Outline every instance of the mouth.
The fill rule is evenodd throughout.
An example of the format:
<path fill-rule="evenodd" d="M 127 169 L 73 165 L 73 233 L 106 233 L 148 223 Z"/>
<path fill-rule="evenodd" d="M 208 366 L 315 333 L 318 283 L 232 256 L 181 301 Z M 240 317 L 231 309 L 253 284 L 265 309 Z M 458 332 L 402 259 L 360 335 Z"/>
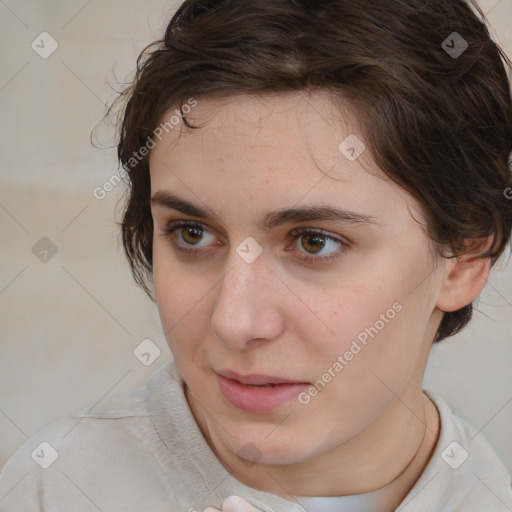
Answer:
<path fill-rule="evenodd" d="M 309 382 L 302 381 L 267 375 L 244 375 L 228 370 L 220 370 L 215 372 L 220 390 L 222 394 L 229 404 L 244 412 L 252 414 L 269 414 L 279 409 L 287 403 L 296 398 L 299 393 L 311 385 Z"/>

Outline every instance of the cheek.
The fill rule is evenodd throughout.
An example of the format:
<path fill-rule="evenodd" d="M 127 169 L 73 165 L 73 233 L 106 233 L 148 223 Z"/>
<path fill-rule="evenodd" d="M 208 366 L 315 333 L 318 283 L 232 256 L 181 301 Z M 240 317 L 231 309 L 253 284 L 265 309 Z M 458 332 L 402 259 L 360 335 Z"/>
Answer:
<path fill-rule="evenodd" d="M 356 402 L 362 404 L 373 401 L 372 396 L 379 396 L 379 390 L 385 394 L 389 391 L 379 380 L 379 376 L 393 388 L 408 378 L 415 367 L 422 349 L 426 327 L 430 314 L 422 298 L 426 291 L 420 287 L 413 295 L 405 284 L 414 281 L 413 275 L 405 275 L 400 279 L 396 279 L 399 269 L 382 274 L 377 267 L 373 267 L 373 272 L 359 273 L 352 279 L 347 279 L 334 285 L 315 298 L 313 310 L 316 316 L 322 319 L 325 325 L 316 320 L 313 324 L 298 316 L 303 336 L 307 343 L 305 347 L 306 359 L 311 360 L 312 378 L 320 379 L 319 387 L 325 384 L 345 402 Z M 321 326 L 322 334 L 317 336 L 316 326 Z"/>
<path fill-rule="evenodd" d="M 338 354 L 350 349 L 352 341 L 358 340 L 364 345 L 371 335 L 384 333 L 394 321 L 397 316 L 396 309 L 400 309 L 398 291 L 391 284 L 377 287 L 366 275 L 362 278 L 354 276 L 353 280 L 345 280 L 332 285 L 329 289 L 317 292 L 315 299 L 311 301 L 314 318 L 311 314 L 309 319 L 313 318 L 326 336 L 316 338 L 317 348 L 326 347 L 320 350 Z M 304 318 L 303 325 L 307 325 Z M 310 331 L 314 324 L 310 324 Z"/>

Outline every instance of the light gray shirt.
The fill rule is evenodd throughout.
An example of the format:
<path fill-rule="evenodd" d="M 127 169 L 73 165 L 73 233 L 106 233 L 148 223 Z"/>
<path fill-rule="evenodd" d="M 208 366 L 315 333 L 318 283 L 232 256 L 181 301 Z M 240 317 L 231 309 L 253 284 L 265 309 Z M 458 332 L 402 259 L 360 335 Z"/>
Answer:
<path fill-rule="evenodd" d="M 170 360 L 152 373 L 145 386 L 104 400 L 91 410 L 81 411 L 52 423 L 31 436 L 9 460 L 0 475 L 0 512 L 201 512 L 207 506 L 220 507 L 223 500 L 232 495 L 239 495 L 264 512 L 305 512 L 297 502 L 248 487 L 237 480 L 223 467 L 205 440 L 190 410 L 184 394 L 183 381 L 174 362 Z M 439 397 L 428 393 L 438 408 L 441 421 L 440 437 L 435 452 L 421 477 L 399 507 L 396 512 L 491 512 L 512 511 L 512 492 L 508 473 L 486 440 L 464 421 L 456 417 Z M 335 507 L 338 512 L 347 510 L 341 498 Z M 311 502 L 311 511 L 320 509 L 313 502 L 322 503 L 323 497 Z"/>

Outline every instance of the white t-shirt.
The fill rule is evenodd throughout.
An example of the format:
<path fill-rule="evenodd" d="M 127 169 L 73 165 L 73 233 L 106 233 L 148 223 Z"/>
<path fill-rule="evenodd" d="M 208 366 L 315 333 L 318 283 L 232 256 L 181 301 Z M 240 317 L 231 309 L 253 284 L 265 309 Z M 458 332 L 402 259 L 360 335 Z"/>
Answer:
<path fill-rule="evenodd" d="M 183 381 L 174 363 L 171 359 L 152 373 L 145 386 L 104 400 L 92 410 L 79 412 L 50 424 L 29 438 L 9 460 L 0 475 L 0 512 L 200 512 L 208 506 L 220 507 L 223 500 L 232 495 L 239 495 L 264 512 L 305 512 L 298 503 L 248 487 L 237 480 L 223 467 L 205 440 L 190 410 L 184 394 Z M 483 512 L 512 511 L 512 492 L 508 473 L 486 440 L 470 426 L 455 416 L 441 399 L 428 393 L 440 411 L 441 433 L 435 452 L 421 477 L 396 512 Z"/>

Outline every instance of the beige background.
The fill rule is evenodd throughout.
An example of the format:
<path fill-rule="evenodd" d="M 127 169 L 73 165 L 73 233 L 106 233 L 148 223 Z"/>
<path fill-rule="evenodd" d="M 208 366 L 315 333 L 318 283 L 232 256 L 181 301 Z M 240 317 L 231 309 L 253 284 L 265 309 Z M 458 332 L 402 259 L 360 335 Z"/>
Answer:
<path fill-rule="evenodd" d="M 158 38 L 177 3 L 166 0 L 79 0 L 0 0 L 1 65 L 0 70 L 0 124 L 2 147 L 0 173 L 0 214 L 1 236 L 0 293 L 1 336 L 0 381 L 0 468 L 19 445 L 39 428 L 64 415 L 132 387 L 143 384 L 149 373 L 171 356 L 159 325 L 158 311 L 133 282 L 119 242 L 114 220 L 120 217 L 116 204 L 122 193 L 122 184 L 100 201 L 92 193 L 116 172 L 115 150 L 97 150 L 90 145 L 89 134 L 104 113 L 104 103 L 114 94 L 109 84 L 117 84 L 133 71 L 136 56 L 146 44 Z M 456 412 L 482 431 L 512 471 L 512 447 L 510 436 L 512 421 L 512 264 L 500 264 L 482 295 L 473 324 L 463 333 L 433 350 L 424 387 L 442 395 Z M 490 19 L 495 37 L 512 56 L 512 0 L 488 0 L 480 2 Z M 148 337 L 163 351 L 160 357 L 147 368 L 133 356 L 133 350 Z M 49 32 L 58 43 L 58 49 L 45 61 L 30 46 L 43 30 Z M 36 258 L 31 249 L 43 237 L 50 238 L 58 252 L 44 264 Z M 113 138 L 107 126 L 98 132 L 98 144 L 111 145 Z"/>

